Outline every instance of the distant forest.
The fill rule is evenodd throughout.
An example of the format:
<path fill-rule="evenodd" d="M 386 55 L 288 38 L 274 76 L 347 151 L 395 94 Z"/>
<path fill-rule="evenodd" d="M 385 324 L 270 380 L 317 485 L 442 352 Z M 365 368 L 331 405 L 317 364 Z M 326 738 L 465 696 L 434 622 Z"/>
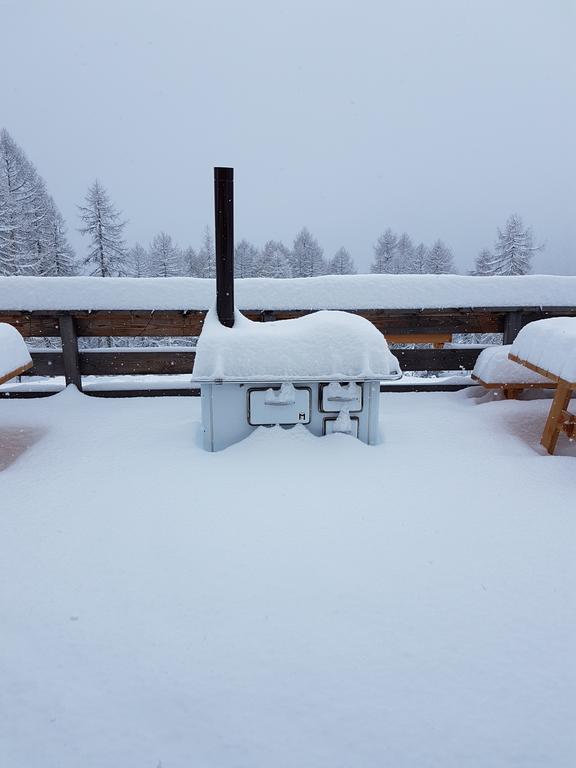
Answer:
<path fill-rule="evenodd" d="M 89 187 L 84 201 L 79 207 L 79 230 L 86 239 L 86 251 L 77 255 L 68 240 L 66 224 L 44 181 L 26 155 L 5 129 L 0 134 L 0 275 L 64 276 L 89 275 L 104 277 L 164 277 L 183 276 L 213 278 L 215 274 L 215 253 L 213 236 L 210 227 L 206 227 L 199 247 L 179 246 L 168 233 L 160 231 L 146 247 L 140 243 L 127 244 L 124 238 L 125 220 L 98 179 Z M 353 274 L 357 272 L 353 257 L 345 247 L 340 247 L 332 257 L 327 257 L 316 239 L 305 226 L 296 236 L 290 248 L 278 240 L 268 240 L 261 249 L 244 239 L 235 246 L 235 272 L 237 277 L 260 277 L 279 278 Z M 430 245 L 415 243 L 407 233 L 397 234 L 388 227 L 375 241 L 371 272 L 386 274 L 448 274 L 457 272 L 450 247 L 440 238 Z M 513 213 L 497 231 L 493 248 L 484 248 L 476 257 L 472 275 L 522 275 L 530 272 L 532 256 L 544 246 L 535 245 L 531 229 L 525 226 L 519 215 Z"/>

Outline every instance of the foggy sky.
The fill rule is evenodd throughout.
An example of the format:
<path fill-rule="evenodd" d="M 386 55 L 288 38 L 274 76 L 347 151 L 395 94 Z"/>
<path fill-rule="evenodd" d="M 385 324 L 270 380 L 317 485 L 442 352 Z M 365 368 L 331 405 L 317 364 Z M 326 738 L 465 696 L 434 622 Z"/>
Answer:
<path fill-rule="evenodd" d="M 97 176 L 129 220 L 126 240 L 147 245 L 155 233 L 165 229 L 182 245 L 199 246 L 205 225 L 212 222 L 212 166 L 231 165 L 236 171 L 236 235 L 261 245 L 271 237 L 290 245 L 299 228 L 307 224 L 330 257 L 341 244 L 349 248 L 361 270 L 367 270 L 377 236 L 388 226 L 427 243 L 440 236 L 453 248 L 459 269 L 468 270 L 478 249 L 493 245 L 496 229 L 513 211 L 521 214 L 547 249 L 535 262 L 536 271 L 576 273 L 575 232 L 575 3 L 570 0 L 361 0 L 346 3 L 335 0 L 220 0 L 216 2 L 129 0 L 0 0 L 0 120 L 37 166 L 67 221 L 74 246 L 84 253 L 75 206 L 83 201 L 87 187 Z"/>

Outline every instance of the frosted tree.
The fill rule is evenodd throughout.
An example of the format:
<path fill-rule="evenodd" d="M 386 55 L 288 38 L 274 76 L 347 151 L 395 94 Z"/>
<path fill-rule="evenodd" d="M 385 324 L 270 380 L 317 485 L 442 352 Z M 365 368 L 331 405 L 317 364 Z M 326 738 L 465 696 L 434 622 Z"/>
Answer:
<path fill-rule="evenodd" d="M 280 241 L 268 240 L 264 246 L 256 265 L 256 272 L 258 277 L 287 278 L 291 276 L 292 272 L 289 256 L 289 252 Z"/>
<path fill-rule="evenodd" d="M 389 227 L 378 239 L 374 247 L 374 259 L 369 270 L 376 274 L 395 272 L 396 259 L 398 250 L 398 237 Z"/>
<path fill-rule="evenodd" d="M 15 143 L 8 132 L 4 128 L 0 133 L 0 274 L 8 275 L 23 274 L 41 274 L 47 243 L 50 239 L 50 216 L 53 204 L 48 195 L 43 181 L 20 147 Z"/>
<path fill-rule="evenodd" d="M 242 278 L 252 277 L 256 276 L 257 263 L 259 256 L 257 248 L 245 239 L 243 239 L 235 246 L 234 271 L 235 277 Z"/>
<path fill-rule="evenodd" d="M 344 247 L 340 247 L 328 264 L 328 274 L 337 274 L 341 275 L 348 274 L 356 274 L 357 271 L 353 260 L 349 252 Z"/>
<path fill-rule="evenodd" d="M 171 277 L 179 275 L 181 271 L 181 259 L 180 254 L 177 248 L 173 243 L 171 236 L 162 231 L 154 237 L 150 245 L 149 250 L 150 276 L 155 277 Z"/>
<path fill-rule="evenodd" d="M 434 274 L 455 273 L 456 271 L 453 261 L 453 256 L 449 247 L 440 239 L 437 239 L 428 252 L 427 265 L 427 273 Z"/>
<path fill-rule="evenodd" d="M 209 227 L 207 226 L 205 230 L 202 246 L 197 255 L 197 259 L 198 267 L 197 266 L 198 277 L 209 278 L 215 278 L 215 254 L 214 241 Z"/>
<path fill-rule="evenodd" d="M 413 250 L 407 270 L 409 273 L 422 274 L 426 273 L 428 268 L 428 249 L 424 243 L 419 243 Z"/>
<path fill-rule="evenodd" d="M 190 246 L 183 250 L 182 255 L 182 272 L 184 276 L 193 277 L 198 277 L 199 268 L 198 253 Z"/>
<path fill-rule="evenodd" d="M 406 273 L 411 271 L 414 253 L 414 246 L 411 239 L 407 233 L 403 233 L 398 240 L 397 246 L 396 273 Z"/>
<path fill-rule="evenodd" d="M 507 221 L 504 229 L 498 229 L 498 236 L 495 245 L 495 250 L 493 262 L 493 268 L 490 274 L 501 275 L 521 275 L 528 274 L 531 270 L 531 261 L 535 252 L 541 250 L 543 246 L 534 246 L 531 229 L 524 226 L 522 219 L 516 214 L 512 214 Z"/>
<path fill-rule="evenodd" d="M 292 267 L 292 277 L 310 277 L 325 274 L 327 266 L 323 256 L 323 251 L 317 241 L 311 234 L 305 226 L 299 233 L 295 239 L 290 259 Z"/>
<path fill-rule="evenodd" d="M 150 260 L 148 251 L 139 243 L 136 243 L 128 252 L 127 256 L 126 271 L 128 276 L 140 278 L 150 276 Z"/>
<path fill-rule="evenodd" d="M 42 245 L 43 249 L 39 262 L 38 274 L 49 276 L 70 276 L 77 273 L 77 263 L 75 254 L 67 239 L 67 229 L 63 218 L 51 198 L 48 198 L 47 220 L 43 228 Z"/>
<path fill-rule="evenodd" d="M 493 270 L 494 268 L 494 256 L 489 249 L 484 248 L 477 254 L 475 261 L 474 268 L 471 272 L 472 275 L 481 276 L 494 274 Z"/>
<path fill-rule="evenodd" d="M 123 232 L 126 222 L 122 220 L 120 212 L 115 208 L 101 184 L 97 179 L 89 189 L 85 201 L 85 206 L 79 206 L 79 214 L 83 225 L 79 229 L 80 233 L 89 237 L 88 252 L 84 260 L 84 264 L 92 268 L 91 275 L 106 277 L 126 275 L 126 247 L 123 238 Z"/>

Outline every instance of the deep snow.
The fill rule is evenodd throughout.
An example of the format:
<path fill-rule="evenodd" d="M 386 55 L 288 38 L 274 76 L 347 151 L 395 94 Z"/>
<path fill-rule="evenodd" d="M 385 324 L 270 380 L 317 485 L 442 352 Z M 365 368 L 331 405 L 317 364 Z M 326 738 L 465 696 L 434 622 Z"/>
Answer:
<path fill-rule="evenodd" d="M 472 374 L 486 384 L 495 383 L 551 383 L 549 379 L 508 358 L 512 345 L 500 346 L 488 347 L 481 352 L 477 359 Z"/>
<path fill-rule="evenodd" d="M 44 400 L 0 401 L 0 441 L 14 462 L 0 474 L 0 610 L 2 617 L 0 711 L 2 764 L 14 768 L 191 768 L 351 768 L 448 768 L 573 767 L 576 762 L 575 707 L 576 575 L 574 494 L 576 449 L 562 437 L 558 456 L 546 456 L 538 443 L 550 400 L 502 401 L 474 390 L 453 394 L 383 394 L 381 408 L 384 444 L 372 448 L 342 434 L 318 439 L 303 430 L 262 429 L 242 443 L 215 455 L 198 448 L 199 399 L 101 400 L 69 391 Z"/>
<path fill-rule="evenodd" d="M 566 317 L 560 317 L 541 320 L 530 323 L 521 329 L 511 348 L 510 353 L 524 360 L 569 382 L 576 382 L 576 318 Z"/>
<path fill-rule="evenodd" d="M 530 275 L 526 276 L 484 277 L 449 275 L 374 275 L 363 274 L 290 279 L 250 278 L 235 281 L 235 302 L 238 309 L 331 309 L 410 308 L 556 306 L 573 307 L 576 303 L 576 276 Z M 85 277 L 0 277 L 0 310 L 101 309 L 141 309 L 206 310 L 213 305 L 215 292 L 214 280 L 194 278 L 113 278 Z"/>
<path fill-rule="evenodd" d="M 334 311 L 320 311 L 303 317 L 266 323 L 251 321 L 236 310 L 233 328 L 227 328 L 220 323 L 214 309 L 207 314 L 197 345 L 193 371 L 193 380 L 222 380 L 263 381 L 325 379 L 372 379 L 401 378 L 399 362 L 390 352 L 384 336 L 369 320 L 351 313 Z"/>
<path fill-rule="evenodd" d="M 24 340 L 18 331 L 10 325 L 0 322 L 0 380 L 9 374 L 27 365 L 31 364 L 32 360 Z"/>

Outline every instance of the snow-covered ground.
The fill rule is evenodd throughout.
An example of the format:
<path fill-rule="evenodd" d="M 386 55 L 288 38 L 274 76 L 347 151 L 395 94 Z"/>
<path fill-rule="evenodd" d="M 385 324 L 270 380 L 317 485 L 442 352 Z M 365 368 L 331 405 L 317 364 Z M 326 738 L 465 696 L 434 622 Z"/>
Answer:
<path fill-rule="evenodd" d="M 42 400 L 0 401 L 0 454 L 8 466 L 0 473 L 1 763 L 12 768 L 249 768 L 526 768 L 572 768 L 576 763 L 576 668 L 575 447 L 561 437 L 558 456 L 549 456 L 537 445 L 550 400 L 504 401 L 479 395 L 477 389 L 456 394 L 382 394 L 383 445 L 372 448 L 343 435 L 314 438 L 302 428 L 261 430 L 223 453 L 207 454 L 198 447 L 199 400 L 195 398 L 101 400 L 69 391 Z"/>

